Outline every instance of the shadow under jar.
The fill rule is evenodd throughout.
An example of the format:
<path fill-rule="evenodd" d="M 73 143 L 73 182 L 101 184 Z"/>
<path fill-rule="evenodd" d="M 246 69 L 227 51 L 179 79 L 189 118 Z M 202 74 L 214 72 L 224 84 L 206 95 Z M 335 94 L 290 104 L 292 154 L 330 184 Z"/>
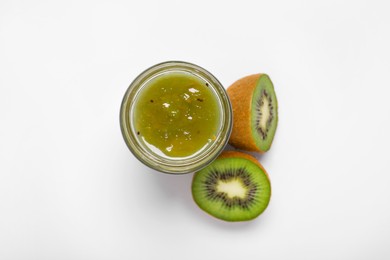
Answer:
<path fill-rule="evenodd" d="M 151 168 L 164 173 L 177 174 L 190 173 L 201 169 L 213 161 L 223 150 L 229 139 L 232 126 L 232 110 L 230 101 L 225 90 L 219 81 L 210 73 L 204 69 L 191 63 L 176 61 L 170 61 L 155 65 L 141 73 L 130 85 L 126 92 L 121 105 L 120 118 L 121 129 L 125 141 L 129 149 L 142 163 Z"/>

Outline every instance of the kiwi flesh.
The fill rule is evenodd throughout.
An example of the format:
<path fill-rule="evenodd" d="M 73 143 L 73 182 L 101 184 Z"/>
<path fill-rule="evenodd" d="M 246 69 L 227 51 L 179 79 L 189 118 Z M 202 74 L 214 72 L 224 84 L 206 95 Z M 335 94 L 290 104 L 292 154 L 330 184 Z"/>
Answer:
<path fill-rule="evenodd" d="M 271 187 L 268 175 L 263 167 L 254 157 L 241 152 L 231 151 L 221 153 L 218 158 L 205 168 L 195 174 L 192 183 L 192 191 L 193 199 L 200 208 L 211 215 L 219 219 L 232 222 L 241 221 L 247 221 L 255 218 L 261 214 L 267 207 L 269 203 L 271 194 Z"/>
<path fill-rule="evenodd" d="M 240 79 L 232 84 L 227 90 L 229 96 L 232 104 L 233 112 L 233 125 L 232 132 L 229 143 L 235 147 L 243 150 L 252 151 L 263 153 L 269 150 L 271 146 L 276 130 L 278 122 L 278 105 L 276 96 L 272 82 L 267 74 L 255 74 Z"/>

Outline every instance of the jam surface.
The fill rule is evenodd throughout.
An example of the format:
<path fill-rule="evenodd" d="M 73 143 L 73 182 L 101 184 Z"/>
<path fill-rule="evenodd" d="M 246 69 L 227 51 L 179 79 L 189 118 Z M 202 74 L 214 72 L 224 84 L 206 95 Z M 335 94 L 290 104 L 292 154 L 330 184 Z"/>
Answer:
<path fill-rule="evenodd" d="M 170 157 L 184 157 L 189 156 L 201 150 L 211 144 L 216 138 L 216 134 L 220 125 L 220 109 L 215 95 L 208 83 L 199 78 L 192 75 L 193 74 L 176 72 L 160 75 L 148 82 L 141 90 L 136 99 L 134 117 L 134 122 L 135 130 L 139 138 L 148 145 L 151 150 L 158 152 Z"/>

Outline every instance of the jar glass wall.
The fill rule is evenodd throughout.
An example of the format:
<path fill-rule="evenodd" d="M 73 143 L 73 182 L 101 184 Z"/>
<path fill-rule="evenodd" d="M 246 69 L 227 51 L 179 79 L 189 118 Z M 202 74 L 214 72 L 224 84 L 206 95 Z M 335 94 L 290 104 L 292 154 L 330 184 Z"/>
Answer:
<path fill-rule="evenodd" d="M 226 145 L 230 136 L 232 125 L 232 108 L 226 91 L 219 81 L 208 71 L 194 64 L 177 61 L 168 61 L 151 67 L 140 74 L 130 85 L 126 92 L 122 102 L 120 114 L 120 123 L 123 136 L 126 143 L 131 152 L 143 163 L 151 168 L 164 173 L 179 174 L 197 171 L 211 163 L 222 151 Z M 215 132 L 213 138 L 192 153 L 184 156 L 171 156 L 170 154 L 156 148 L 155 144 L 148 142 L 147 136 L 143 136 L 139 129 L 140 121 L 146 112 L 146 109 L 140 105 L 143 101 L 145 95 L 157 95 L 155 92 L 147 90 L 158 80 L 177 75 L 203 83 L 207 88 L 215 102 L 215 106 L 211 107 L 217 115 L 216 118 L 217 122 Z M 151 127 L 165 119 L 164 116 L 157 110 L 149 119 Z M 150 105 L 156 105 L 152 98 L 150 98 Z M 196 127 L 210 127 L 200 121 L 202 125 Z M 189 90 L 193 92 L 198 90 L 191 88 Z M 167 107 L 171 104 L 167 103 L 162 104 Z M 197 98 L 198 101 L 203 102 L 203 99 Z M 197 103 L 203 105 L 206 103 Z"/>

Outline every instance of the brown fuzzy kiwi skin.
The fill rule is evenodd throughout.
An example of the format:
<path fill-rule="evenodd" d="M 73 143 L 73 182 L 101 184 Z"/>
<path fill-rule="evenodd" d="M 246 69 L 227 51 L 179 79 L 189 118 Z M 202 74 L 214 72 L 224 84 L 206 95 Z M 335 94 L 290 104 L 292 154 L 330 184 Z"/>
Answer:
<path fill-rule="evenodd" d="M 251 125 L 251 112 L 252 98 L 259 79 L 263 74 L 255 74 L 253 75 L 247 76 L 238 80 L 228 87 L 227 92 L 229 96 L 232 106 L 233 112 L 233 124 L 232 131 L 229 142 L 233 146 L 243 150 L 264 153 L 260 148 L 256 146 L 255 140 L 252 134 Z"/>

